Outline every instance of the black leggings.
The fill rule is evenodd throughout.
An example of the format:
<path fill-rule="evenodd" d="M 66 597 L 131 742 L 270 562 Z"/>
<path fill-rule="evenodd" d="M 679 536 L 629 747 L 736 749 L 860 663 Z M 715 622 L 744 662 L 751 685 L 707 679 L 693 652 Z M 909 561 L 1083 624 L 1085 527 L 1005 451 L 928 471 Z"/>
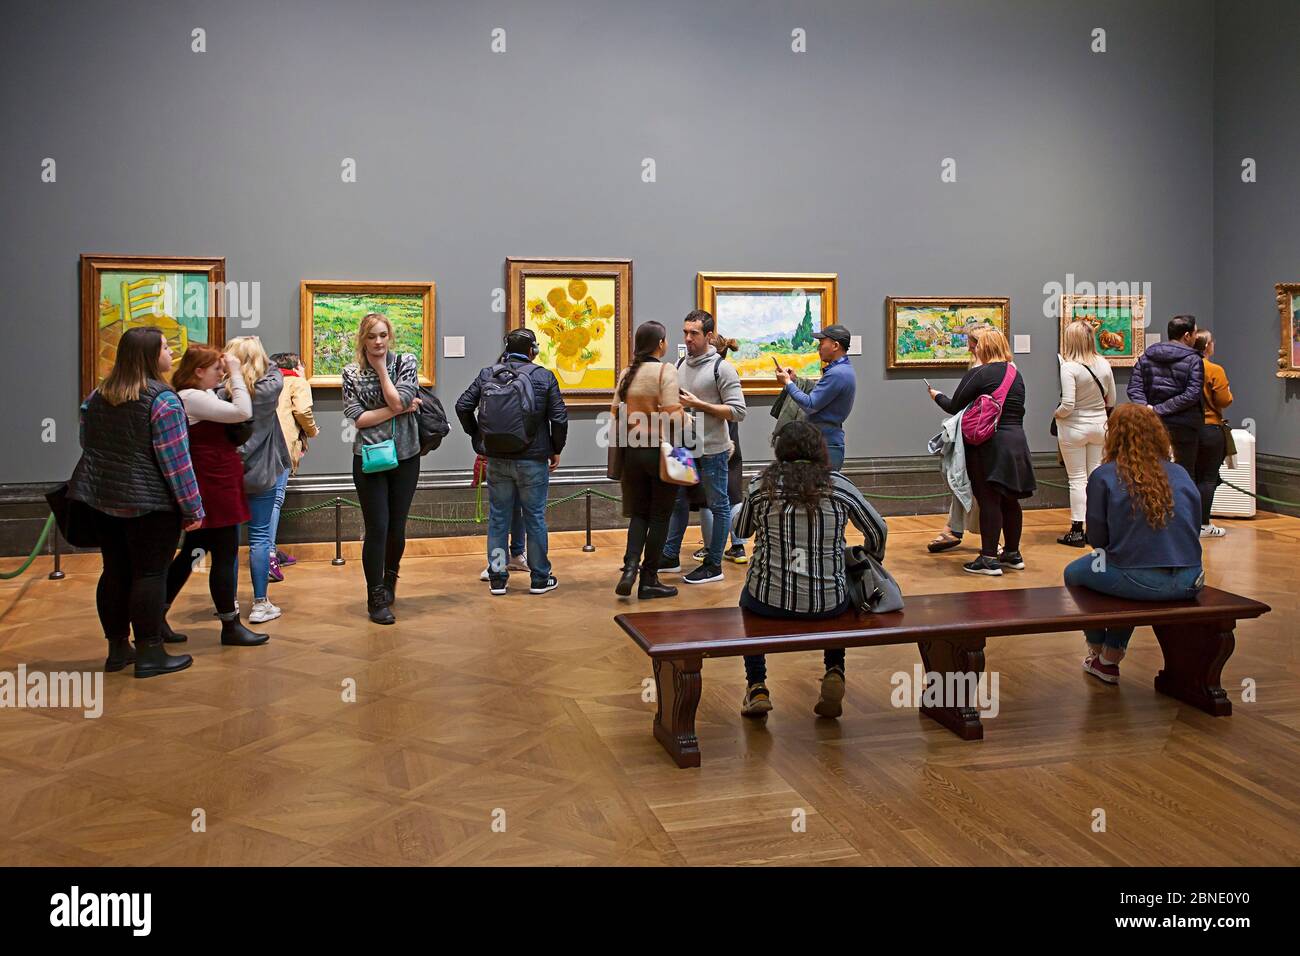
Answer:
<path fill-rule="evenodd" d="M 979 505 L 979 519 L 981 539 L 981 555 L 997 559 L 999 538 L 1002 537 L 1006 553 L 1019 552 L 1023 523 L 1023 515 L 1020 500 L 989 482 L 985 476 L 983 461 L 979 452 L 967 456 L 968 471 L 974 495 Z"/>
<path fill-rule="evenodd" d="M 627 448 L 624 453 L 624 463 L 621 484 L 624 501 L 625 515 L 629 517 L 628 539 L 624 559 L 624 567 L 629 568 L 641 563 L 643 576 L 656 574 L 667 536 L 673 508 L 677 498 L 678 486 L 663 482 L 659 477 L 661 451 L 658 446 L 652 448 Z"/>
<path fill-rule="evenodd" d="M 185 533 L 179 554 L 173 559 L 167 573 L 166 590 L 166 603 L 170 606 L 183 588 L 196 564 L 206 559 L 209 563 L 209 591 L 215 607 L 219 614 L 235 613 L 237 582 L 239 542 L 239 525 L 217 528 L 203 528 Z"/>
<path fill-rule="evenodd" d="M 400 461 L 395 469 L 369 474 L 363 473 L 359 454 L 353 457 L 353 477 L 363 516 L 364 530 L 362 560 L 367 588 L 383 585 L 385 570 L 397 574 L 405 546 L 405 527 L 420 473 L 420 457 L 416 455 Z"/>
<path fill-rule="evenodd" d="M 174 553 L 181 526 L 181 518 L 178 512 L 152 512 L 134 518 L 119 518 L 93 509 L 93 518 L 100 545 L 103 567 L 96 591 L 97 609 L 105 637 L 111 640 L 128 638 L 133 630 L 137 645 L 150 643 L 160 638 L 165 590 L 165 574 Z"/>
<path fill-rule="evenodd" d="M 1201 496 L 1201 525 L 1211 524 L 1211 511 L 1215 492 L 1220 480 L 1220 469 L 1225 459 L 1226 445 L 1222 426 L 1206 424 L 1200 430 L 1193 477 Z"/>
<path fill-rule="evenodd" d="M 1171 447 L 1175 462 L 1183 467 L 1191 478 L 1196 482 L 1198 454 L 1200 443 L 1200 427 L 1191 425 L 1166 423 L 1166 430 L 1170 438 Z"/>

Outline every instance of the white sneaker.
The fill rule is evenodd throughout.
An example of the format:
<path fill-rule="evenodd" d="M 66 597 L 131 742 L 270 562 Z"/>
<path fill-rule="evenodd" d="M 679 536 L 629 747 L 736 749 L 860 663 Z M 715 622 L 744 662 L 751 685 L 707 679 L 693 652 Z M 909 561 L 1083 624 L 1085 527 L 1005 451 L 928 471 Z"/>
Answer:
<path fill-rule="evenodd" d="M 531 570 L 524 555 L 512 555 L 509 560 L 507 567 L 507 571 L 529 572 Z"/>
<path fill-rule="evenodd" d="M 490 578 L 489 569 L 485 567 L 480 576 L 480 582 L 488 582 Z"/>
<path fill-rule="evenodd" d="M 281 609 L 273 604 L 267 599 L 255 600 L 248 618 L 249 622 L 255 624 L 265 623 L 280 617 L 282 613 Z"/>
<path fill-rule="evenodd" d="M 1211 537 L 1221 537 L 1226 535 L 1226 529 L 1216 525 L 1212 523 L 1200 526 L 1200 537 L 1204 538 Z"/>

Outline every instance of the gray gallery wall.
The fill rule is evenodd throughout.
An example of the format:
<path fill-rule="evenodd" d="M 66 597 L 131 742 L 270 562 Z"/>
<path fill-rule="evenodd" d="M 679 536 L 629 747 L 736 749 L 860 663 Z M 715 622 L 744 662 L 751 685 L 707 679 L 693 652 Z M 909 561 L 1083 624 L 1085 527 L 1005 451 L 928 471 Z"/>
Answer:
<path fill-rule="evenodd" d="M 635 318 L 666 320 L 678 341 L 698 270 L 838 272 L 842 321 L 865 336 L 858 403 L 848 429 L 850 456 L 919 455 L 939 419 L 917 376 L 884 374 L 883 298 L 887 295 L 1010 295 L 1014 332 L 1032 333 L 1033 353 L 1022 357 L 1033 405 L 1029 431 L 1035 451 L 1053 447 L 1045 425 L 1055 396 L 1055 320 L 1044 315 L 1045 282 L 1151 282 L 1154 314 L 1213 312 L 1213 5 L 1211 0 L 980 0 L 845 0 L 841 2 L 499 0 L 495 2 L 166 2 L 117 4 L 51 2 L 14 7 L 0 42 L 3 83 L 3 243 L 0 278 L 7 346 L 0 482 L 44 481 L 66 476 L 74 463 L 78 368 L 78 255 L 84 252 L 225 255 L 230 279 L 261 283 L 261 334 L 271 350 L 297 347 L 299 279 L 434 279 L 438 284 L 438 334 L 465 334 L 469 358 L 438 360 L 438 392 L 448 405 L 499 346 L 504 317 L 490 310 L 506 255 L 628 256 L 635 260 Z M 304 464 L 309 473 L 346 470 L 337 392 L 317 397 L 326 434 Z M 601 462 L 589 414 L 573 428 L 568 464 Z M 763 458 L 770 419 L 761 408 L 743 433 L 747 459 Z M 454 439 L 424 467 L 455 470 L 470 465 L 469 447 Z M 1247 278 L 1220 325 L 1261 321 L 1244 309 Z M 342 158 L 357 159 L 358 183 L 340 182 Z M 489 52 L 492 28 L 506 28 L 507 53 Z M 40 182 L 42 158 L 57 159 L 57 183 Z M 939 182 L 943 158 L 957 160 L 957 183 Z M 1107 53 L 1090 52 L 1093 27 L 1106 29 Z M 43 418 L 57 419 L 59 441 L 41 442 Z M 191 52 L 192 28 L 206 29 L 207 53 Z M 792 29 L 806 29 L 807 53 L 791 52 Z M 656 160 L 657 183 L 641 182 L 644 157 Z M 1260 213 L 1257 243 L 1273 237 Z M 1261 158 L 1282 145 L 1252 142 Z M 1272 129 L 1275 112 L 1251 127 Z"/>
<path fill-rule="evenodd" d="M 1217 5 L 1215 52 L 1215 269 L 1214 306 L 1217 358 L 1227 367 L 1234 395 L 1233 420 L 1256 419 L 1259 452 L 1293 457 L 1300 454 L 1300 380 L 1276 378 L 1280 320 L 1273 287 L 1277 282 L 1300 282 L 1300 235 L 1294 225 L 1300 221 L 1300 129 L 1294 120 L 1300 111 L 1300 60 L 1294 38 L 1300 34 L 1300 4 L 1292 0 L 1248 0 Z M 1251 184 L 1242 181 L 1242 161 L 1248 158 L 1256 160 L 1257 180 Z"/>

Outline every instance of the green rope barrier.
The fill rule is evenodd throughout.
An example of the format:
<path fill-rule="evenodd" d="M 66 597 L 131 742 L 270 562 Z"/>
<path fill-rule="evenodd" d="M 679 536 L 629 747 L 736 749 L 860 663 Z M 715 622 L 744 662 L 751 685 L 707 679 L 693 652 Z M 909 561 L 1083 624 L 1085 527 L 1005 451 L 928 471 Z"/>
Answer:
<path fill-rule="evenodd" d="M 12 572 L 0 572 L 0 580 L 10 580 L 16 578 L 25 572 L 35 560 L 38 555 L 44 548 L 55 519 L 52 512 L 47 518 L 43 528 L 33 549 L 22 565 Z"/>
<path fill-rule="evenodd" d="M 408 519 L 432 524 L 456 525 L 483 524 L 486 520 L 483 504 L 483 482 L 475 487 L 474 512 L 473 516 L 428 516 L 410 515 Z M 54 515 L 50 514 L 33 549 L 21 566 L 11 572 L 0 572 L 0 580 L 10 580 L 18 577 L 28 569 L 45 546 L 54 521 Z M 361 507 L 359 502 L 338 496 L 323 502 L 282 512 L 282 517 L 297 517 L 341 505 L 356 509 Z M 547 501 L 545 508 L 550 509 L 589 496 L 612 502 L 621 502 L 622 497 L 587 488 L 567 496 Z M 863 491 L 864 497 L 892 501 L 913 501 L 937 499 L 950 496 L 950 491 L 916 495 L 894 495 Z M 1251 492 L 1227 481 L 1222 481 L 1224 485 L 1258 500 L 1285 507 L 1300 508 L 1300 503 L 1287 501 Z M 1068 491 L 1068 485 L 1038 478 L 1039 484 Z"/>

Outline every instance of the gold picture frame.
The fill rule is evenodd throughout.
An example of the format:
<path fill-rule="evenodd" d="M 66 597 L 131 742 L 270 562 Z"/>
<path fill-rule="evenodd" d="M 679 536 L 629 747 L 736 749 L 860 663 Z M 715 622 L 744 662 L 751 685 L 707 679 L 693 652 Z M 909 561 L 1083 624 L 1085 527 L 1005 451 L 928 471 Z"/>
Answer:
<path fill-rule="evenodd" d="M 1278 368 L 1276 375 L 1280 378 L 1300 378 L 1300 282 L 1278 283 L 1275 287 L 1280 320 L 1280 343 L 1277 362 Z"/>
<path fill-rule="evenodd" d="M 1058 348 L 1060 348 L 1065 330 L 1071 321 L 1084 318 L 1093 326 L 1097 351 L 1114 368 L 1132 368 L 1144 350 L 1147 303 L 1145 295 L 1083 295 L 1063 292 L 1060 299 Z"/>
<path fill-rule="evenodd" d="M 783 367 L 794 367 L 800 376 L 820 378 L 821 370 L 816 343 L 809 333 L 837 323 L 837 273 L 789 273 L 697 272 L 696 306 L 714 315 L 718 336 L 736 339 L 741 346 L 727 357 L 737 369 L 745 394 L 779 394 L 782 390 L 774 375 L 773 358 Z"/>
<path fill-rule="evenodd" d="M 608 406 L 614 397 L 618 377 L 631 361 L 633 330 L 633 275 L 631 258 L 507 257 L 505 264 L 506 300 L 506 332 L 529 327 L 538 338 L 539 353 L 535 362 L 555 374 L 564 400 L 568 406 Z"/>
<path fill-rule="evenodd" d="M 971 362 L 968 340 L 970 327 L 991 325 L 997 328 L 1011 341 L 1010 298 L 1003 296 L 970 296 L 960 297 L 925 296 L 911 297 L 887 296 L 886 301 L 886 370 L 965 370 Z M 904 325 L 900 330 L 900 313 Z"/>
<path fill-rule="evenodd" d="M 310 280 L 302 280 L 300 284 L 300 352 L 306 378 L 313 387 L 337 388 L 342 386 L 342 368 L 355 360 L 356 333 L 361 317 L 370 312 L 381 312 L 389 317 L 393 332 L 392 352 L 414 353 L 418 361 L 420 386 L 433 387 L 436 375 L 436 284 L 432 281 Z"/>

